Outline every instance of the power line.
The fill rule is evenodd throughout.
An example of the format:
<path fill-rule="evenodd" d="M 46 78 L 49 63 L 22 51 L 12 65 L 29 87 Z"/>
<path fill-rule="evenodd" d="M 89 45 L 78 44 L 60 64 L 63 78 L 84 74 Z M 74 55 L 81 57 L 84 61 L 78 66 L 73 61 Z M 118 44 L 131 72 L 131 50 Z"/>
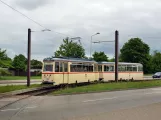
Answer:
<path fill-rule="evenodd" d="M 14 8 L 8 4 L 1 0 L 0 1 L 0 2 L 7 6 L 13 10 L 17 12 L 31 21 L 41 27 L 45 29 L 48 29 L 36 21 L 26 15 Z M 56 32 L 54 33 L 61 34 L 67 36 L 72 36 L 70 35 L 69 35 L 62 33 L 50 30 L 52 31 L 50 32 Z"/>

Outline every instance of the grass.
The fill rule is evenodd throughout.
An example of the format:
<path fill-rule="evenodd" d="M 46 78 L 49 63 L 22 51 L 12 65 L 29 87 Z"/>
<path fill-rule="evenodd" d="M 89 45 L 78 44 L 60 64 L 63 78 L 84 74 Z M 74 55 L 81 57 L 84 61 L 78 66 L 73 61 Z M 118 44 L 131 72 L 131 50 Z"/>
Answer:
<path fill-rule="evenodd" d="M 17 90 L 25 89 L 30 88 L 40 87 L 43 85 L 34 84 L 36 85 L 30 85 L 32 86 L 28 87 L 25 85 L 12 85 L 4 86 L 0 86 L 0 93 L 3 93 Z"/>
<path fill-rule="evenodd" d="M 0 76 L 0 80 L 26 80 L 27 78 L 27 76 Z M 31 79 L 41 79 L 41 76 L 31 76 Z"/>
<path fill-rule="evenodd" d="M 144 76 L 152 76 L 154 74 L 144 74 Z"/>
<path fill-rule="evenodd" d="M 72 88 L 68 88 L 53 92 L 54 93 L 50 93 L 53 95 L 66 94 L 68 94 L 82 93 L 95 92 L 107 91 L 118 90 L 122 90 L 134 88 L 145 88 L 154 87 L 161 86 L 161 82 L 160 80 L 156 80 L 154 81 L 149 81 L 133 82 L 127 82 L 111 83 L 103 83 L 95 84 L 87 86 L 79 87 Z"/>

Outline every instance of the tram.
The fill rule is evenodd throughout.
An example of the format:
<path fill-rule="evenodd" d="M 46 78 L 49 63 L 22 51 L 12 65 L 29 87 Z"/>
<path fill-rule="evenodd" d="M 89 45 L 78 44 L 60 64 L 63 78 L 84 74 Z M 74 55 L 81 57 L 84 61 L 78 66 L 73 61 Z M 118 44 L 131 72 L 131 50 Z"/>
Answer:
<path fill-rule="evenodd" d="M 118 65 L 118 79 L 121 80 L 143 80 L 143 68 L 142 64 L 138 63 L 133 63 L 119 62 Z M 99 79 L 106 81 L 111 81 L 115 80 L 115 63 L 113 62 L 99 62 L 98 65 Z"/>
<path fill-rule="evenodd" d="M 55 85 L 64 84 L 70 84 L 74 83 L 89 82 L 94 81 L 99 79 L 99 74 L 97 68 L 97 62 L 96 62 L 92 60 L 83 59 L 71 58 L 45 58 L 43 62 L 43 68 L 42 77 L 43 83 L 54 83 Z"/>
<path fill-rule="evenodd" d="M 97 62 L 93 60 L 85 59 L 74 58 L 62 57 L 54 57 L 52 58 L 46 58 L 43 60 L 42 75 L 42 83 L 51 83 L 55 85 L 68 84 L 79 83 L 92 82 L 100 80 L 109 81 L 114 80 L 115 78 L 115 63 L 113 62 Z M 118 65 L 118 72 L 119 70 L 118 77 L 120 79 L 125 79 L 130 80 L 128 79 L 138 80 L 142 80 L 143 78 L 143 68 L 142 64 L 138 63 L 130 63 L 120 62 Z"/>

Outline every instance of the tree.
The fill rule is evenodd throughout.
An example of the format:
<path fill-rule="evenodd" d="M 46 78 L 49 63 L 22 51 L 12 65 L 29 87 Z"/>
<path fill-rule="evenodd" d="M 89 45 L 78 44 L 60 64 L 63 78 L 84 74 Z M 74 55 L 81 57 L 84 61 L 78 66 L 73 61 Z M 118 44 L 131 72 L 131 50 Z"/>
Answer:
<path fill-rule="evenodd" d="M 80 58 L 84 58 L 85 56 L 85 50 L 82 46 L 82 45 L 79 44 L 68 40 L 70 39 L 68 38 L 67 38 L 63 40 L 63 44 L 60 45 L 59 50 L 58 49 L 55 53 L 55 57 L 69 57 Z"/>
<path fill-rule="evenodd" d="M 31 68 L 40 69 L 42 68 L 42 62 L 37 60 L 32 59 L 31 62 Z"/>
<path fill-rule="evenodd" d="M 12 64 L 12 59 L 8 57 L 6 52 L 8 51 L 4 50 L 3 51 L 0 47 L 0 67 L 7 68 L 12 67 L 11 62 Z"/>
<path fill-rule="evenodd" d="M 109 62 L 115 62 L 115 58 L 111 58 L 110 60 L 109 58 Z"/>
<path fill-rule="evenodd" d="M 154 51 L 154 55 L 153 53 L 151 62 L 152 64 L 151 63 L 152 67 L 151 65 L 152 69 L 152 72 L 160 72 L 161 70 L 161 53 L 157 51 Z"/>
<path fill-rule="evenodd" d="M 121 53 L 120 57 L 122 61 L 127 62 L 142 63 L 144 68 L 144 73 L 148 73 L 149 71 L 149 67 L 150 67 L 148 62 L 150 61 L 150 57 L 149 53 L 150 49 L 148 45 L 145 43 L 139 38 L 132 38 L 127 42 L 125 43 L 120 51 L 121 51 Z"/>
<path fill-rule="evenodd" d="M 12 64 L 13 66 L 16 70 L 25 71 L 26 67 L 26 64 L 27 60 L 24 55 L 20 54 L 18 55 L 16 55 L 13 60 Z"/>
<path fill-rule="evenodd" d="M 98 62 L 103 61 L 108 61 L 108 58 L 104 52 L 95 52 L 93 55 L 93 59 Z"/>

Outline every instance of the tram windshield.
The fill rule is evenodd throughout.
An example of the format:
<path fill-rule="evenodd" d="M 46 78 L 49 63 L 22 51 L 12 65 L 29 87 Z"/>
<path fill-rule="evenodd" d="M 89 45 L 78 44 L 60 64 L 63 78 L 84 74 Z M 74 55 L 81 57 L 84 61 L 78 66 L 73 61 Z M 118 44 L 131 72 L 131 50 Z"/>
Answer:
<path fill-rule="evenodd" d="M 45 64 L 44 66 L 44 70 L 42 71 L 47 72 L 53 72 L 53 65 L 51 64 Z"/>

